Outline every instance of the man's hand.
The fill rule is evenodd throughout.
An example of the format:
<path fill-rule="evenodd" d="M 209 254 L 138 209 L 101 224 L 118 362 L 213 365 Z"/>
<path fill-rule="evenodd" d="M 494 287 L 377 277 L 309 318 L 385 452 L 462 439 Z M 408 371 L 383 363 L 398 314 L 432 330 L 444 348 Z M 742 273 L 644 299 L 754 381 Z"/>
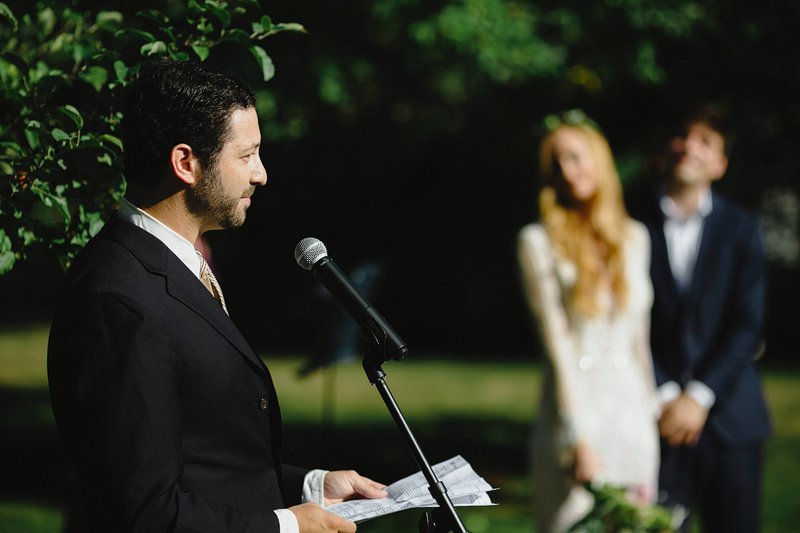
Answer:
<path fill-rule="evenodd" d="M 374 499 L 386 497 L 385 486 L 370 479 L 362 476 L 352 470 L 334 471 L 326 473 L 324 479 L 324 502 L 326 506 L 343 501 L 347 499 L 362 498 Z"/>
<path fill-rule="evenodd" d="M 664 405 L 659 422 L 659 429 L 662 437 L 666 439 L 670 445 L 675 446 L 685 445 L 694 446 L 699 439 L 708 416 L 708 410 L 702 406 L 688 394 L 684 392 L 676 399 Z"/>
<path fill-rule="evenodd" d="M 300 533 L 352 533 L 356 532 L 356 523 L 326 511 L 314 503 L 306 503 L 288 508 L 295 514 L 299 527 Z"/>

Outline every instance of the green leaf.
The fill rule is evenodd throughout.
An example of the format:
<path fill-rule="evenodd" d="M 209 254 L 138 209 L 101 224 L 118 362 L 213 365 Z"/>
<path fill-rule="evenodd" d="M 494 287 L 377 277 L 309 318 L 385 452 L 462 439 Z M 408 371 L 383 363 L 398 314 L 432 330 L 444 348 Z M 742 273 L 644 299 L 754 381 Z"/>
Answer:
<path fill-rule="evenodd" d="M 201 17 L 196 25 L 197 30 L 203 34 L 208 35 L 214 31 L 214 25 L 205 17 Z"/>
<path fill-rule="evenodd" d="M 113 161 L 109 153 L 105 153 L 100 156 L 97 157 L 97 162 L 103 164 L 105 164 L 109 166 L 113 166 Z"/>
<path fill-rule="evenodd" d="M 223 28 L 227 28 L 230 24 L 231 20 L 231 16 L 226 9 L 222 7 L 222 5 L 212 0 L 207 0 L 205 3 L 207 10 L 213 14 L 221 23 Z"/>
<path fill-rule="evenodd" d="M 38 11 L 37 18 L 41 28 L 41 33 L 46 36 L 49 36 L 55 28 L 57 20 L 56 14 L 52 8 L 48 7 Z"/>
<path fill-rule="evenodd" d="M 283 31 L 293 31 L 297 32 L 308 33 L 302 24 L 298 23 L 279 23 L 272 26 L 272 33 L 275 33 Z"/>
<path fill-rule="evenodd" d="M 4 273 L 8 271 L 13 266 L 15 258 L 14 252 L 10 249 L 11 247 L 10 241 L 6 236 L 6 240 L 8 243 L 8 250 L 0 250 L 0 273 Z"/>
<path fill-rule="evenodd" d="M 21 75 L 26 76 L 30 68 L 28 64 L 24 58 L 18 54 L 13 52 L 7 51 L 2 54 L 2 59 L 7 62 L 15 66 Z"/>
<path fill-rule="evenodd" d="M 10 272 L 13 268 L 16 258 L 14 252 L 10 251 L 4 251 L 0 253 L 0 274 L 4 274 Z"/>
<path fill-rule="evenodd" d="M 31 128 L 29 122 L 29 126 L 24 131 L 25 138 L 28 144 L 32 150 L 37 150 L 40 145 L 39 131 L 39 127 Z M 34 120 L 30 122 L 35 122 Z M 38 125 L 38 121 L 36 124 Z"/>
<path fill-rule="evenodd" d="M 115 11 L 99 11 L 96 18 L 96 23 L 99 27 L 104 28 L 108 28 L 115 27 L 123 23 L 124 18 L 121 12 Z"/>
<path fill-rule="evenodd" d="M 152 42 L 156 40 L 156 37 L 152 34 L 148 32 L 133 28 L 123 28 L 116 32 L 115 37 L 129 36 L 138 38 L 143 40 L 147 42 Z"/>
<path fill-rule="evenodd" d="M 0 174 L 8 176 L 14 174 L 14 171 L 12 166 L 7 163 L 3 161 L 0 161 Z"/>
<path fill-rule="evenodd" d="M 99 138 L 103 141 L 105 141 L 113 144 L 121 150 L 123 149 L 123 145 L 121 139 L 115 136 L 108 134 L 102 134 Z"/>
<path fill-rule="evenodd" d="M 55 207 L 62 216 L 65 225 L 69 225 L 71 218 L 71 214 L 68 205 L 67 199 L 61 196 L 51 193 L 47 184 L 37 180 L 31 187 L 31 191 L 39 198 L 46 207 Z"/>
<path fill-rule="evenodd" d="M 12 28 L 12 32 L 16 32 L 18 28 L 18 22 L 12 11 L 10 9 L 5 3 L 0 3 L 0 17 L 4 18 L 4 19 L 8 20 Z"/>
<path fill-rule="evenodd" d="M 170 21 L 169 17 L 158 9 L 147 9 L 139 11 L 135 15 L 136 17 L 140 17 L 153 22 L 160 26 L 169 23 Z"/>
<path fill-rule="evenodd" d="M 221 41 L 232 41 L 245 43 L 250 45 L 251 39 L 250 35 L 244 30 L 236 28 L 226 31 Z"/>
<path fill-rule="evenodd" d="M 100 212 L 87 212 L 85 217 L 85 221 L 88 222 L 89 228 L 89 236 L 94 237 L 102 228 L 105 224 L 105 220 Z"/>
<path fill-rule="evenodd" d="M 191 47 L 192 49 L 201 61 L 205 61 L 210 53 L 210 48 L 206 46 L 200 45 L 192 45 Z"/>
<path fill-rule="evenodd" d="M 187 4 L 188 9 L 193 12 L 205 12 L 206 10 L 205 6 L 198 3 L 197 0 L 189 0 Z"/>
<path fill-rule="evenodd" d="M 68 104 L 58 108 L 58 112 L 59 111 L 70 119 L 78 129 L 83 128 L 84 122 L 83 118 L 80 112 L 73 106 Z"/>
<path fill-rule="evenodd" d="M 23 246 L 28 246 L 38 240 L 34 232 L 24 227 L 19 227 L 17 233 L 20 239 L 22 238 Z"/>
<path fill-rule="evenodd" d="M 176 61 L 181 61 L 181 62 L 190 60 L 190 56 L 187 52 L 183 51 L 174 51 L 170 50 L 169 54 L 170 58 Z"/>
<path fill-rule="evenodd" d="M 64 220 L 65 226 L 69 225 L 71 218 L 71 214 L 68 205 L 68 200 L 64 197 L 58 196 L 54 196 L 53 198 L 55 206 L 62 216 Z"/>
<path fill-rule="evenodd" d="M 262 39 L 280 32 L 288 31 L 308 33 L 302 24 L 296 23 L 284 23 L 272 24 L 268 17 L 264 16 L 260 22 L 256 22 L 252 25 L 255 38 Z"/>
<path fill-rule="evenodd" d="M 108 76 L 108 72 L 105 68 L 97 66 L 90 66 L 79 74 L 80 78 L 92 85 L 97 92 L 100 92 L 107 82 Z"/>
<path fill-rule="evenodd" d="M 34 182 L 34 185 L 32 185 L 30 190 L 39 198 L 43 205 L 47 207 L 53 207 L 52 198 L 49 192 L 44 190 L 38 183 Z"/>
<path fill-rule="evenodd" d="M 270 57 L 262 47 L 254 45 L 249 48 L 251 52 L 258 62 L 261 69 L 263 79 L 266 81 L 270 80 L 274 76 L 275 70 L 274 65 Z"/>
<path fill-rule="evenodd" d="M 116 60 L 113 65 L 114 70 L 117 80 L 124 82 L 126 81 L 128 76 L 129 70 L 125 63 L 120 60 Z"/>
<path fill-rule="evenodd" d="M 146 56 L 161 55 L 166 53 L 167 49 L 166 44 L 162 41 L 155 41 L 148 43 L 144 44 L 140 49 L 140 53 L 142 56 Z"/>

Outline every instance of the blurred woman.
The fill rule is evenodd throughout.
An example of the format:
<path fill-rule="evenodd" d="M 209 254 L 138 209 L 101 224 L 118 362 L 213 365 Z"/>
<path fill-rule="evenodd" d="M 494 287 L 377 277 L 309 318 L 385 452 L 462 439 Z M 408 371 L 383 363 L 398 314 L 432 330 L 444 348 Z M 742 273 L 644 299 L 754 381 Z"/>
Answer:
<path fill-rule="evenodd" d="M 518 248 L 525 295 L 538 325 L 547 358 L 542 397 L 532 451 L 535 511 L 540 532 L 565 531 L 591 509 L 592 498 L 582 485 L 589 482 L 626 486 L 636 503 L 651 503 L 655 500 L 658 465 L 657 403 L 649 344 L 649 319 L 653 293 L 649 278 L 649 240 L 646 228 L 629 218 L 624 208 L 620 183 L 608 142 L 598 130 L 587 124 L 560 124 L 541 141 L 539 156 L 544 185 L 539 197 L 541 221 L 524 227 L 519 233 Z"/>

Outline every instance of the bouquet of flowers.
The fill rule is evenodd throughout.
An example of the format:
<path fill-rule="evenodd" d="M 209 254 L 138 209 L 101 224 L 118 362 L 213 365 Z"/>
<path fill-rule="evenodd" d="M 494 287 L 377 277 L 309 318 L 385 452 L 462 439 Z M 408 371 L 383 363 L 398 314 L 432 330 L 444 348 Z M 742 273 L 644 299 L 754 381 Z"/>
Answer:
<path fill-rule="evenodd" d="M 602 485 L 586 484 L 586 488 L 594 498 L 594 505 L 588 514 L 570 528 L 570 533 L 603 533 L 614 532 L 637 533 L 667 533 L 675 531 L 684 517 L 682 513 L 655 504 L 637 505 L 631 497 L 629 489 L 606 484 Z"/>

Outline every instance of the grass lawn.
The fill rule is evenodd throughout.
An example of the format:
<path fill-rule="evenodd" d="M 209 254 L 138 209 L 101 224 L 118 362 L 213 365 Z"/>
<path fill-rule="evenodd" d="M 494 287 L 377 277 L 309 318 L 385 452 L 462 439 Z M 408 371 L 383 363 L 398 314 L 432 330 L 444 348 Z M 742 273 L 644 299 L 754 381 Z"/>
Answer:
<path fill-rule="evenodd" d="M 492 495 L 499 506 L 458 511 L 471 533 L 533 532 L 527 472 L 527 443 L 539 393 L 539 366 L 535 362 L 489 354 L 479 360 L 466 361 L 414 353 L 409 360 L 384 364 L 393 393 L 431 464 L 461 453 L 478 472 L 501 490 Z M 266 355 L 282 404 L 286 462 L 333 468 L 355 467 L 366 475 L 389 482 L 418 470 L 377 392 L 369 384 L 358 362 L 343 365 L 301 379 L 297 373 L 302 357 Z M 57 532 L 61 522 L 60 507 L 67 489 L 66 461 L 50 414 L 45 375 L 46 327 L 0 330 L 0 532 Z M 765 476 L 763 529 L 766 533 L 797 532 L 800 516 L 796 504 L 800 486 L 800 372 L 766 369 L 765 385 L 775 424 L 775 436 L 769 441 Z M 360 525 L 359 532 L 414 532 L 421 511 L 411 510 Z"/>

